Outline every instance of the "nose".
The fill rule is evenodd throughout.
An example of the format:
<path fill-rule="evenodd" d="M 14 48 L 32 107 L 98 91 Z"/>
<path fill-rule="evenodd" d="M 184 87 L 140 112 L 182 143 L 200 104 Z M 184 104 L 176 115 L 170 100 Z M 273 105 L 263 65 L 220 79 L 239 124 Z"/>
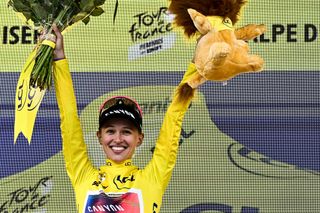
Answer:
<path fill-rule="evenodd" d="M 114 142 L 119 143 L 122 141 L 122 138 L 120 133 L 119 132 L 115 134 L 114 137 Z"/>

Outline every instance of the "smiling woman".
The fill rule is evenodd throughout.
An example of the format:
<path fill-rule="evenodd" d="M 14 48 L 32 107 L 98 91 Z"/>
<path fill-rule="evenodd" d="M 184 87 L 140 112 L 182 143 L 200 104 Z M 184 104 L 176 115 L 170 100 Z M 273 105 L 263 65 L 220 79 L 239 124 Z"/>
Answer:
<path fill-rule="evenodd" d="M 142 112 L 138 103 L 126 96 L 115 96 L 105 100 L 100 107 L 99 116 L 99 127 L 96 134 L 106 158 L 106 163 L 98 169 L 93 166 L 88 156 L 79 119 L 77 113 L 77 107 L 67 60 L 65 60 L 62 36 L 58 29 L 54 27 L 57 38 L 55 56 L 56 60 L 54 64 L 54 80 L 61 121 L 61 128 L 63 143 L 63 152 L 67 170 L 76 194 L 78 212 L 94 212 L 104 206 L 109 207 L 116 205 L 123 211 L 136 213 L 147 212 L 159 212 L 163 196 L 169 183 L 176 160 L 182 123 L 183 118 L 193 98 L 194 89 L 190 88 L 193 92 L 186 99 L 181 98 L 179 89 L 176 90 L 173 98 L 167 110 L 157 141 L 153 156 L 149 163 L 142 170 L 131 162 L 136 148 L 142 144 L 144 137 L 142 125 Z M 183 79 L 177 88 L 181 87 L 196 71 L 195 66 L 191 63 Z"/>
<path fill-rule="evenodd" d="M 128 159 L 132 158 L 136 148 L 141 145 L 143 138 L 143 134 L 139 132 L 136 126 L 132 122 L 128 122 L 125 118 L 112 118 L 104 124 L 104 125 L 97 133 L 99 141 L 102 146 L 107 158 L 112 161 L 116 163 L 121 163 Z"/>
<path fill-rule="evenodd" d="M 121 163 L 127 160 L 132 158 L 136 148 L 141 145 L 145 134 L 142 133 L 142 112 L 140 106 L 133 100 L 128 97 L 120 96 L 116 96 L 106 100 L 102 105 L 100 109 L 99 124 L 99 129 L 97 132 L 97 136 L 105 154 L 108 159 L 113 161 L 116 163 Z"/>
<path fill-rule="evenodd" d="M 219 83 L 209 83 L 200 88 L 184 119 L 179 141 L 179 154 L 170 183 L 163 198 L 161 209 L 163 213 L 228 212 L 238 213 L 277 212 L 314 213 L 320 210 L 320 175 L 319 110 L 320 104 L 319 35 L 319 11 L 320 0 L 297 1 L 278 1 L 276 8 L 273 1 L 253 0 L 247 5 L 241 24 L 260 22 L 267 23 L 268 31 L 256 40 L 248 43 L 254 52 L 260 52 L 266 60 L 267 70 L 259 74 L 239 76 L 223 86 Z M 99 128 L 99 107 L 106 97 L 125 95 L 136 99 L 143 110 L 143 142 L 135 151 L 133 158 L 125 164 L 126 169 L 133 164 L 142 170 L 152 158 L 164 115 L 172 100 L 172 94 L 184 71 L 184 62 L 189 60 L 195 44 L 185 42 L 184 38 L 173 31 L 133 43 L 129 31 L 133 24 L 138 25 L 136 15 L 144 13 L 151 15 L 167 4 L 167 0 L 152 1 L 146 0 L 120 0 L 115 25 L 111 22 L 116 0 L 111 0 L 105 5 L 106 13 L 86 26 L 81 24 L 66 34 L 65 40 L 83 133 L 90 160 L 95 168 L 105 168 L 92 183 L 97 189 L 89 192 L 86 211 L 91 212 L 126 211 L 116 202 L 121 199 L 128 200 L 126 204 L 139 203 L 138 191 L 131 188 L 133 182 L 138 182 L 136 173 L 124 174 L 122 169 L 108 161 L 96 135 Z M 61 137 L 59 113 L 56 102 L 56 94 L 54 90 L 47 92 L 36 120 L 31 145 L 21 135 L 14 145 L 14 97 L 23 60 L 35 44 L 21 44 L 32 41 L 34 32 L 22 23 L 5 4 L 0 4 L 0 35 L 8 33 L 7 43 L 0 47 L 0 142 L 0 212 L 31 211 L 68 213 L 77 211 L 75 194 L 65 168 Z M 162 51 L 141 55 L 144 51 L 162 44 Z M 142 26 L 137 32 L 152 31 L 160 21 L 150 26 Z M 169 23 L 164 13 L 159 20 Z M 77 160 L 82 153 L 79 153 L 69 160 Z M 99 199 L 107 201 L 102 206 Z M 62 61 L 55 64 L 63 65 Z"/>

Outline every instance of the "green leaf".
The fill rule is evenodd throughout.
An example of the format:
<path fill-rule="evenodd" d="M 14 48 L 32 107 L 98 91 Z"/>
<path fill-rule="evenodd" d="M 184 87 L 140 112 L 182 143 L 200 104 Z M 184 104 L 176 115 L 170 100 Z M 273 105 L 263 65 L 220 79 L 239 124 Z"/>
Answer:
<path fill-rule="evenodd" d="M 30 5 L 33 12 L 39 20 L 44 20 L 42 21 L 46 20 L 49 14 L 48 13 L 40 4 L 36 3 L 31 3 Z"/>
<path fill-rule="evenodd" d="M 98 7 L 94 9 L 90 14 L 90 15 L 95 16 L 99 16 L 104 13 L 104 10 L 100 7 Z"/>
<path fill-rule="evenodd" d="M 11 1 L 7 3 L 11 6 L 12 6 L 15 11 L 20 12 L 25 12 L 23 11 L 30 12 L 31 10 L 31 8 L 21 0 L 14 0 L 16 1 Z"/>
<path fill-rule="evenodd" d="M 105 0 L 95 0 L 94 3 L 94 4 L 96 7 L 99 6 L 103 5 L 105 2 Z"/>
<path fill-rule="evenodd" d="M 86 25 L 89 23 L 90 19 L 89 15 L 87 18 L 86 16 L 86 18 L 81 21 Z"/>
<path fill-rule="evenodd" d="M 73 23 L 75 23 L 84 19 L 88 16 L 88 13 L 86 12 L 81 12 L 79 13 L 73 17 L 72 22 Z"/>
<path fill-rule="evenodd" d="M 32 12 L 28 12 L 24 11 L 25 12 L 22 12 L 25 17 L 27 21 L 32 18 L 32 14 L 33 16 Z"/>
<path fill-rule="evenodd" d="M 92 9 L 93 11 L 95 7 L 94 0 L 81 0 L 80 5 L 81 10 L 85 12 L 89 12 L 88 13 L 92 11 Z"/>

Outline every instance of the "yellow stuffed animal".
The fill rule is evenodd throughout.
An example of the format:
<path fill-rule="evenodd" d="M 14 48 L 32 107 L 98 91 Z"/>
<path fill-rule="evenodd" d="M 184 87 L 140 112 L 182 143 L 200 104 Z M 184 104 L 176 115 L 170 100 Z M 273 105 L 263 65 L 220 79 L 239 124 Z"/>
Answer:
<path fill-rule="evenodd" d="M 190 16 L 199 32 L 201 33 L 202 37 L 199 41 L 196 50 L 194 60 L 198 73 L 188 83 L 192 88 L 196 88 L 207 80 L 218 81 L 226 81 L 241 73 L 256 71 L 261 71 L 264 63 L 263 59 L 257 55 L 249 55 L 249 45 L 243 40 L 237 39 L 237 36 L 234 32 L 230 18 L 223 18 L 219 16 L 213 16 L 207 17 L 193 9 L 188 9 Z M 265 27 L 262 25 L 257 26 L 249 25 L 237 30 L 238 36 L 246 39 L 253 38 L 261 34 L 265 31 Z"/>
<path fill-rule="evenodd" d="M 196 88 L 208 80 L 217 81 L 226 81 L 241 73 L 261 71 L 264 63 L 263 59 L 257 55 L 249 55 L 249 47 L 246 41 L 254 38 L 264 33 L 267 28 L 263 25 L 259 25 L 251 24 L 238 29 L 234 30 L 233 24 L 238 21 L 240 8 L 245 4 L 245 0 L 171 0 L 169 11 L 175 15 L 175 21 L 178 26 L 183 27 L 186 35 L 190 37 L 198 32 L 200 34 L 194 58 L 194 62 L 198 72 L 187 82 L 190 87 Z M 196 10 L 203 11 L 202 14 Z"/>

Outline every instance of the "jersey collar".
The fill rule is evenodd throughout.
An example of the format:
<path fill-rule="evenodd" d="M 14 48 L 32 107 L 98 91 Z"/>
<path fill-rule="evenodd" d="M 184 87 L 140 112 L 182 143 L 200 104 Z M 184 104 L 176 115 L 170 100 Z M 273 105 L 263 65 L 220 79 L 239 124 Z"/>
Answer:
<path fill-rule="evenodd" d="M 120 163 L 115 162 L 109 159 L 107 159 L 106 162 L 106 166 L 109 167 L 115 167 L 113 168 L 122 167 L 128 167 L 133 166 L 132 161 L 132 159 L 129 159 L 124 161 Z"/>

